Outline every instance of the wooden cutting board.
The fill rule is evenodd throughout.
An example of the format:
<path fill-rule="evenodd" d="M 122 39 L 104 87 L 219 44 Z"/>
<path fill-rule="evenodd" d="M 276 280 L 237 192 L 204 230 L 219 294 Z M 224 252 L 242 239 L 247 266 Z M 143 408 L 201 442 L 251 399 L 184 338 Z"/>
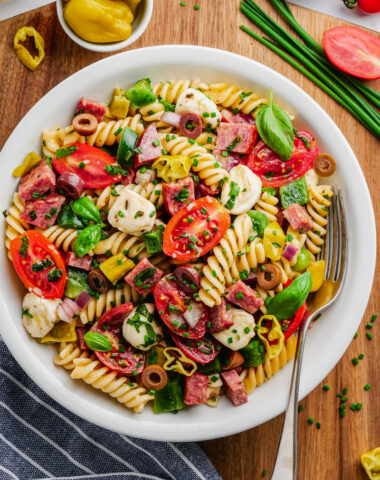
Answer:
<path fill-rule="evenodd" d="M 299 480 L 354 480 L 367 478 L 359 464 L 359 454 L 380 445 L 380 317 L 375 324 L 372 342 L 365 337 L 365 325 L 372 314 L 380 311 L 380 274 L 377 274 L 369 304 L 357 336 L 339 363 L 322 384 L 315 389 L 302 404 L 305 408 L 299 415 Z M 250 24 L 238 11 L 238 0 L 196 0 L 200 5 L 199 12 L 193 11 L 194 0 L 186 0 L 187 7 L 180 7 L 179 0 L 156 0 L 152 20 L 143 37 L 133 45 L 134 48 L 163 44 L 197 44 L 225 49 L 259 61 L 288 77 L 312 96 L 328 113 L 338 125 L 350 143 L 361 164 L 372 195 L 376 218 L 380 218 L 380 167 L 379 142 L 341 107 L 308 80 L 281 59 L 238 29 L 239 24 Z M 85 50 L 74 44 L 64 33 L 58 22 L 53 4 L 0 23 L 0 61 L 2 65 L 0 79 L 0 148 L 26 112 L 49 90 L 72 73 L 106 56 Z M 262 478 L 263 469 L 272 470 L 282 426 L 282 416 L 261 426 L 241 434 L 218 440 L 202 442 L 202 447 L 225 480 L 254 480 Z M 12 48 L 13 38 L 18 28 L 26 25 L 34 26 L 45 38 L 47 55 L 37 72 L 31 73 L 19 62 Z M 320 41 L 324 30 L 343 24 L 342 21 L 294 5 L 293 10 L 297 19 L 313 37 Z M 337 393 L 348 387 L 348 411 L 344 419 L 339 418 Z M 350 412 L 350 402 L 359 402 L 363 404 L 361 412 Z M 256 0 L 260 5 L 276 17 L 267 0 Z M 352 364 L 351 359 L 361 353 L 366 355 L 355 368 Z M 322 424 L 320 431 L 306 421 L 310 416 Z M 321 390 L 324 383 L 332 385 L 329 393 Z M 370 83 L 375 89 L 380 90 L 380 81 Z M 367 393 L 362 387 L 368 383 L 373 386 Z"/>

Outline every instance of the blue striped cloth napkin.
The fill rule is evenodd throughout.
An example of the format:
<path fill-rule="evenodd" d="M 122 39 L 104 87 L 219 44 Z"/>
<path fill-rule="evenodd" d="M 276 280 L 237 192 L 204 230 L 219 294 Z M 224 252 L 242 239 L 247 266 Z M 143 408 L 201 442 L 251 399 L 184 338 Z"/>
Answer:
<path fill-rule="evenodd" d="M 193 443 L 169 443 L 148 441 L 117 434 L 85 421 L 56 403 L 31 380 L 16 362 L 0 338 L 0 480 L 40 480 L 44 479 L 63 480 L 141 480 L 145 479 L 160 480 L 222 480 L 200 447 Z"/>

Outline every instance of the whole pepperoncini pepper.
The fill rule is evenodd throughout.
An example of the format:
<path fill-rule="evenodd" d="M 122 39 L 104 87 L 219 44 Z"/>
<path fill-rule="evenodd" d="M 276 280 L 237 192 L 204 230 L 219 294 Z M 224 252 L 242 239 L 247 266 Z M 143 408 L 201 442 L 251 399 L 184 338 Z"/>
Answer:
<path fill-rule="evenodd" d="M 32 27 L 21 27 L 17 32 L 14 38 L 14 48 L 19 59 L 26 67 L 33 71 L 37 68 L 43 59 L 45 55 L 44 48 L 44 40 L 40 34 Z M 35 46 L 38 52 L 38 55 L 34 57 L 32 55 L 22 43 L 26 41 L 27 37 L 33 37 Z"/>
<path fill-rule="evenodd" d="M 285 337 L 280 324 L 276 317 L 273 315 L 263 315 L 260 319 L 258 323 L 258 335 L 265 345 L 266 349 L 266 353 L 268 354 L 270 360 L 276 358 L 280 353 L 284 345 Z"/>
<path fill-rule="evenodd" d="M 87 41 L 95 43 L 108 43 L 121 41 L 126 39 L 130 36 L 132 29 L 132 24 L 134 17 L 130 7 L 122 0 L 69 0 L 64 7 L 64 17 L 67 23 L 77 35 Z"/>

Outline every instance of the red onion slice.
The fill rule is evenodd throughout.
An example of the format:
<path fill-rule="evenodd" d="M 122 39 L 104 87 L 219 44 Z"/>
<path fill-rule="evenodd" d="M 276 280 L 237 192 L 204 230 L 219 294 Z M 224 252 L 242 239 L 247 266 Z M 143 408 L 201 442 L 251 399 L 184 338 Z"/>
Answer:
<path fill-rule="evenodd" d="M 197 302 L 191 301 L 187 307 L 187 310 L 183 313 L 183 317 L 184 317 L 188 325 L 193 329 L 194 329 L 199 321 L 202 317 L 204 313 L 204 308 L 202 304 Z M 188 308 L 191 307 L 191 309 Z"/>
<path fill-rule="evenodd" d="M 160 119 L 161 121 L 166 123 L 175 127 L 179 127 L 180 123 L 181 115 L 178 114 L 173 112 L 165 112 Z"/>
<path fill-rule="evenodd" d="M 57 309 L 57 313 L 60 319 L 68 323 L 71 323 L 74 319 L 74 315 L 77 315 L 80 311 L 80 309 L 74 301 L 68 298 L 65 298 L 61 304 L 59 305 Z"/>
<path fill-rule="evenodd" d="M 288 243 L 285 248 L 282 254 L 283 257 L 290 262 L 298 252 L 298 248 L 293 245 L 290 243 Z"/>
<path fill-rule="evenodd" d="M 76 299 L 75 302 L 77 305 L 81 310 L 87 306 L 91 299 L 91 297 L 87 291 L 83 290 Z"/>
<path fill-rule="evenodd" d="M 188 112 L 181 115 L 179 127 L 181 134 L 191 139 L 196 139 L 202 132 L 202 120 L 200 116 L 192 112 Z M 187 124 L 192 124 L 194 128 L 188 128 Z"/>

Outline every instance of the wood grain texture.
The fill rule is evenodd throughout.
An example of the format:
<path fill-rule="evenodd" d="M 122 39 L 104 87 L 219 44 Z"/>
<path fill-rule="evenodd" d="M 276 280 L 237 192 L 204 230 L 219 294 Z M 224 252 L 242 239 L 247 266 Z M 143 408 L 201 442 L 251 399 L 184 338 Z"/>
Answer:
<path fill-rule="evenodd" d="M 365 324 L 372 314 L 380 311 L 380 275 L 377 274 L 368 308 L 359 330 L 359 334 L 337 366 L 325 380 L 333 388 L 328 392 L 323 392 L 321 383 L 302 403 L 304 411 L 300 413 L 299 438 L 299 479 L 364 480 L 366 476 L 359 464 L 359 454 L 380 445 L 380 384 L 379 380 L 380 348 L 380 317 L 373 330 L 374 338 L 371 342 L 365 336 Z M 212 46 L 241 54 L 261 62 L 283 74 L 309 93 L 328 113 L 338 125 L 350 143 L 361 164 L 371 192 L 376 218 L 380 218 L 380 178 L 377 174 L 379 167 L 379 142 L 342 108 L 293 68 L 238 29 L 238 25 L 250 23 L 239 13 L 237 0 L 197 0 L 201 7 L 197 13 L 193 9 L 196 0 L 187 0 L 185 8 L 179 6 L 179 0 L 156 0 L 152 20 L 143 37 L 133 45 L 134 48 L 162 44 L 192 44 Z M 50 5 L 0 23 L 0 60 L 2 66 L 0 80 L 0 147 L 26 112 L 51 88 L 74 72 L 106 56 L 85 50 L 77 46 L 66 36 L 58 23 L 54 5 Z M 225 480 L 253 480 L 261 478 L 264 468 L 271 472 L 281 431 L 282 416 L 270 422 L 238 435 L 214 441 L 202 442 L 202 447 Z M 20 26 L 33 25 L 46 39 L 46 58 L 36 72 L 29 72 L 17 59 L 12 48 L 13 37 Z M 298 7 L 292 7 L 296 17 L 311 35 L 321 42 L 323 30 L 343 24 L 340 20 Z M 348 412 L 344 419 L 339 419 L 337 393 L 344 387 L 348 388 L 348 409 L 351 402 L 360 402 L 364 405 L 360 412 Z M 351 358 L 364 352 L 365 358 L 354 368 Z M 321 423 L 321 431 L 306 422 L 310 416 Z M 276 17 L 267 0 L 258 0 L 259 4 Z M 373 385 L 368 393 L 362 389 L 366 383 Z M 378 80 L 371 85 L 378 90 L 380 85 Z"/>

